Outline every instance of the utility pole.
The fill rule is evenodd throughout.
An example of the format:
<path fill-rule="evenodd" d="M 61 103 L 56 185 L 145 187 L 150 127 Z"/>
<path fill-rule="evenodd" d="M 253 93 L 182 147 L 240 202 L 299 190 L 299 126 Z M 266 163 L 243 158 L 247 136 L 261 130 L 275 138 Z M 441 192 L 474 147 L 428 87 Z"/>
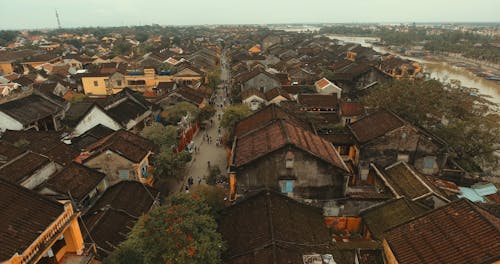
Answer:
<path fill-rule="evenodd" d="M 57 11 L 57 9 L 55 9 L 55 13 L 57 21 L 58 27 L 60 29 L 61 29 L 61 25 L 59 15 Z"/>

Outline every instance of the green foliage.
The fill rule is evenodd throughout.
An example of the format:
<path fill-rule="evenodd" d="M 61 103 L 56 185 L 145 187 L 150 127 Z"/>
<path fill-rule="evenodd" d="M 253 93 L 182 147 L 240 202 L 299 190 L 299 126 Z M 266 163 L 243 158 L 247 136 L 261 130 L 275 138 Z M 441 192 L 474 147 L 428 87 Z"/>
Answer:
<path fill-rule="evenodd" d="M 114 56 L 123 55 L 129 55 L 132 50 L 132 45 L 127 41 L 123 39 L 118 39 L 120 40 L 116 40 L 113 44 L 112 53 Z"/>
<path fill-rule="evenodd" d="M 116 250 L 108 258 L 104 260 L 104 264 L 134 264 L 143 263 L 143 258 L 139 251 L 127 245 L 123 245 L 125 246 L 120 247 Z"/>
<path fill-rule="evenodd" d="M 170 179 L 175 179 L 179 180 L 183 179 L 183 171 L 187 162 L 189 162 L 192 158 L 190 153 L 186 151 L 182 151 L 178 153 L 174 153 L 172 149 L 164 148 L 157 156 L 154 163 L 154 172 L 158 177 L 159 181 L 164 181 Z"/>
<path fill-rule="evenodd" d="M 203 121 L 208 120 L 214 116 L 216 112 L 216 110 L 212 105 L 208 105 L 206 106 L 200 110 L 200 112 L 198 116 L 198 120 Z"/>
<path fill-rule="evenodd" d="M 177 141 L 178 131 L 177 127 L 169 125 L 165 126 L 159 123 L 153 123 L 151 126 L 145 127 L 141 133 L 142 136 L 152 141 L 163 148 L 170 149 L 175 145 Z"/>
<path fill-rule="evenodd" d="M 190 113 L 192 120 L 196 120 L 198 117 L 199 112 L 200 114 L 200 109 L 192 104 L 187 102 L 179 102 L 173 106 L 169 107 L 162 115 L 167 123 L 176 125 L 182 118 L 183 117 L 187 115 L 187 113 Z"/>
<path fill-rule="evenodd" d="M 19 33 L 18 31 L 4 30 L 0 30 L 0 46 L 2 46 L 7 44 L 10 42 L 14 41 Z"/>
<path fill-rule="evenodd" d="M 149 38 L 149 34 L 145 32 L 139 32 L 135 35 L 135 39 L 140 42 L 144 42 L 145 41 Z"/>
<path fill-rule="evenodd" d="M 466 90 L 461 88 L 452 88 L 449 84 L 445 86 L 436 80 L 420 82 L 397 81 L 383 85 L 362 99 L 367 107 L 389 109 L 414 124 L 426 128 L 447 141 L 454 151 L 464 169 L 472 169 L 475 163 L 495 162 L 499 159 L 493 155 L 494 147 L 500 143 L 500 116 L 489 107 L 492 103 L 481 97 L 470 96 Z M 443 119 L 447 119 L 447 126 L 442 123 Z"/>
<path fill-rule="evenodd" d="M 220 68 L 215 69 L 217 70 L 211 71 L 208 75 L 208 77 L 207 86 L 214 90 L 217 89 L 218 85 L 219 85 L 221 80 L 220 78 L 221 72 Z"/>
<path fill-rule="evenodd" d="M 70 101 L 72 103 L 76 103 L 85 101 L 88 97 L 87 95 L 83 94 L 77 94 L 73 95 L 73 96 Z"/>
<path fill-rule="evenodd" d="M 225 206 L 225 201 L 226 193 L 223 187 L 222 187 L 203 184 L 199 185 L 195 185 L 191 188 L 190 193 L 193 197 L 197 198 L 198 197 L 204 200 L 208 205 L 211 209 L 211 214 L 216 217 L 218 216 L 221 211 Z"/>
<path fill-rule="evenodd" d="M 211 210 L 204 199 L 199 196 L 195 196 L 187 194 L 178 194 L 170 199 L 166 205 L 153 209 L 146 215 L 140 218 L 132 230 L 128 239 L 120 245 L 120 249 L 110 256 L 106 263 L 123 263 L 111 261 L 127 259 L 125 254 L 134 257 L 138 255 L 142 256 L 142 260 L 138 259 L 138 263 L 152 264 L 163 263 L 170 263 L 211 264 L 220 263 L 220 255 L 225 247 L 220 234 L 216 231 L 217 225 L 214 217 L 210 214 Z M 132 251 L 128 250 L 120 250 L 123 248 L 133 249 Z"/>
<path fill-rule="evenodd" d="M 14 146 L 18 148 L 24 148 L 31 144 L 30 143 L 28 140 L 23 139 L 19 139 L 19 140 L 13 143 Z"/>
<path fill-rule="evenodd" d="M 234 105 L 227 108 L 226 109 L 223 115 L 220 123 L 223 128 L 229 129 L 233 129 L 237 122 L 238 122 L 250 115 L 252 113 L 250 109 L 245 105 Z"/>
<path fill-rule="evenodd" d="M 219 167 L 220 166 L 211 166 L 209 169 L 209 174 L 206 180 L 207 184 L 211 185 L 215 185 L 216 183 L 217 178 L 221 175 L 221 171 Z"/>

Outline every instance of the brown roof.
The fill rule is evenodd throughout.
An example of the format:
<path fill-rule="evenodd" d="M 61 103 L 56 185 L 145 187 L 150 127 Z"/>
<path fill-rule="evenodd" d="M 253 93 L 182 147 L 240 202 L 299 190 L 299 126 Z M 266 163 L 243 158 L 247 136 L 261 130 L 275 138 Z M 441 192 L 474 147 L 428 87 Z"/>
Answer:
<path fill-rule="evenodd" d="M 340 112 L 343 117 L 347 117 L 358 116 L 362 115 L 364 113 L 364 109 L 362 104 L 358 102 L 342 102 L 340 106 Z"/>
<path fill-rule="evenodd" d="M 85 151 L 93 152 L 92 156 L 88 158 L 90 159 L 97 154 L 104 152 L 102 151 L 110 150 L 128 159 L 133 162 L 137 163 L 143 160 L 150 151 L 154 152 L 157 147 L 155 144 L 147 139 L 128 131 L 123 130 L 119 130 L 110 135 L 103 138 L 87 147 Z"/>
<path fill-rule="evenodd" d="M 263 190 L 223 210 L 219 223 L 219 231 L 229 247 L 223 255 L 224 262 L 233 264 L 288 263 L 302 263 L 302 255 L 314 253 L 329 254 L 329 233 L 324 223 L 321 209 L 302 204 L 281 194 L 271 191 Z"/>
<path fill-rule="evenodd" d="M 14 183 L 20 184 L 28 178 L 33 175 L 33 173 L 47 165 L 50 161 L 49 159 L 36 153 L 29 152 L 24 155 L 16 160 L 6 165 L 0 169 L 0 178 L 4 179 Z"/>
<path fill-rule="evenodd" d="M 72 198 L 74 198 L 79 201 L 83 199 L 105 178 L 105 174 L 77 163 L 72 162 L 68 165 L 62 170 L 53 176 L 49 179 L 44 187 L 46 187 L 58 193 L 66 195 L 70 194 Z"/>
<path fill-rule="evenodd" d="M 241 96 L 242 100 L 244 100 L 254 95 L 263 99 L 266 99 L 265 95 L 258 89 L 256 88 L 251 88 L 244 90 L 241 92 Z"/>
<path fill-rule="evenodd" d="M 405 124 L 401 119 L 394 114 L 384 110 L 382 110 L 367 116 L 349 125 L 351 131 L 357 140 L 357 141 L 361 143 L 365 143 L 386 134 L 391 131 L 401 127 Z"/>
<path fill-rule="evenodd" d="M 386 233 L 385 238 L 399 263 L 443 263 L 468 264 L 491 263 L 500 260 L 500 218 L 494 216 L 463 198 L 447 205 L 434 210 L 416 219 L 394 228 Z"/>
<path fill-rule="evenodd" d="M 275 104 L 271 104 L 256 112 L 244 119 L 237 123 L 235 127 L 235 134 L 238 138 L 242 136 L 253 130 L 257 129 L 277 120 L 286 120 L 296 125 L 308 130 L 312 131 L 310 127 L 304 122 L 294 115 L 286 111 L 281 107 Z"/>
<path fill-rule="evenodd" d="M 332 95 L 312 94 L 299 94 L 297 100 L 300 105 L 306 107 L 330 108 L 336 108 L 338 104 L 338 99 L 336 95 Z"/>
<path fill-rule="evenodd" d="M 282 120 L 278 120 L 245 135 L 237 139 L 236 146 L 234 152 L 233 162 L 235 166 L 239 167 L 264 156 L 287 145 L 292 145 L 299 149 L 307 152 L 339 168 L 347 171 L 347 168 L 332 144 L 319 136 L 287 121 Z"/>
<path fill-rule="evenodd" d="M 402 198 L 392 200 L 367 209 L 361 212 L 360 215 L 363 219 L 363 221 L 370 231 L 373 237 L 377 239 L 383 239 L 383 233 L 391 228 L 406 222 L 416 217 L 421 214 L 425 213 L 425 209 L 419 206 L 406 198 L 402 197 Z"/>
<path fill-rule="evenodd" d="M 281 96 L 289 100 L 291 100 L 291 98 L 289 94 L 280 87 L 275 87 L 275 88 L 268 90 L 265 94 L 266 99 L 269 101 L 270 101 L 279 96 Z"/>
<path fill-rule="evenodd" d="M 320 135 L 324 138 L 329 141 L 334 145 L 336 146 L 343 145 L 353 145 L 355 142 L 353 136 L 350 134 L 344 133 L 346 134 L 334 134 Z"/>
<path fill-rule="evenodd" d="M 64 211 L 63 205 L 59 203 L 13 183 L 0 179 L 0 262 L 6 261 L 17 253 L 21 254 L 37 239 L 39 235 L 49 227 Z"/>
<path fill-rule="evenodd" d="M 175 93 L 178 94 L 187 101 L 194 104 L 199 105 L 203 103 L 204 98 L 204 94 L 201 92 L 197 90 L 187 87 L 183 87 L 171 93 Z"/>
<path fill-rule="evenodd" d="M 19 122 L 24 125 L 28 125 L 36 121 L 44 118 L 49 116 L 58 114 L 62 109 L 57 105 L 50 101 L 38 95 L 33 94 L 22 98 L 5 103 L 0 104 L 0 112 L 4 112 L 6 114 Z"/>
<path fill-rule="evenodd" d="M 23 150 L 29 150 L 46 156 L 62 165 L 68 164 L 80 153 L 74 149 L 71 146 L 67 145 L 60 141 L 61 135 L 59 132 L 35 131 L 31 130 L 23 131 L 16 131 L 8 130 L 2 135 L 2 139 L 12 144 L 21 141 L 28 141 L 27 145 L 22 147 Z"/>
<path fill-rule="evenodd" d="M 19 156 L 25 152 L 19 148 L 16 147 L 12 144 L 3 140 L 0 140 L 0 166 L 1 166 L 5 163 Z"/>
<path fill-rule="evenodd" d="M 259 75 L 259 74 L 263 74 L 269 77 L 270 78 L 274 79 L 279 83 L 280 83 L 278 79 L 275 76 L 268 72 L 258 67 L 256 68 L 255 68 L 251 71 L 245 72 L 238 75 L 234 77 L 235 84 L 236 83 L 244 83 L 253 78 Z"/>
<path fill-rule="evenodd" d="M 83 217 L 85 224 L 89 230 L 91 238 L 98 245 L 98 259 L 104 258 L 108 254 L 101 249 L 111 251 L 122 242 L 126 239 L 129 232 L 139 217 L 148 212 L 157 198 L 159 192 L 155 189 L 144 185 L 136 181 L 121 181 L 106 190 L 102 196 L 96 202 Z"/>
<path fill-rule="evenodd" d="M 404 196 L 414 201 L 428 196 L 432 194 L 436 195 L 446 201 L 447 199 L 440 189 L 434 185 L 434 183 L 424 175 L 421 175 L 404 162 L 400 161 L 386 168 L 381 176 L 386 184 L 396 196 Z"/>

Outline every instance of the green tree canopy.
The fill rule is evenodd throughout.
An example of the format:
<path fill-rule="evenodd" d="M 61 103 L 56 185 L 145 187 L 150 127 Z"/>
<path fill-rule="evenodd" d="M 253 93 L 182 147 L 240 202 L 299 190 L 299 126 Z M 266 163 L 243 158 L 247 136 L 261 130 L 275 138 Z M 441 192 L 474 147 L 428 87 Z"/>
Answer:
<path fill-rule="evenodd" d="M 198 117 L 199 112 L 200 114 L 200 109 L 192 104 L 187 102 L 180 102 L 165 110 L 162 114 L 162 116 L 165 120 L 167 123 L 175 125 L 185 116 L 189 113 L 190 113 L 192 120 L 196 120 Z"/>
<path fill-rule="evenodd" d="M 220 263 L 220 255 L 225 247 L 221 236 L 217 231 L 217 225 L 215 219 L 210 213 L 210 208 L 204 199 L 200 196 L 195 196 L 187 194 L 178 194 L 170 199 L 166 205 L 154 209 L 144 216 L 140 218 L 134 227 L 129 237 L 105 262 L 109 264 L 128 263 L 127 255 L 140 263 L 151 264 L 164 263 L 175 264 L 179 263 L 202 264 L 213 264 Z M 137 256 L 141 256 L 138 260 Z"/>
<path fill-rule="evenodd" d="M 175 145 L 177 141 L 178 131 L 177 127 L 170 125 L 165 126 L 159 123 L 153 123 L 153 125 L 144 128 L 140 135 L 152 141 L 156 144 L 162 147 L 169 148 Z"/>
<path fill-rule="evenodd" d="M 252 113 L 250 109 L 245 105 L 239 104 L 241 105 L 234 105 L 227 108 L 226 109 L 222 117 L 221 122 L 221 126 L 224 128 L 229 129 L 233 129 L 237 122 L 241 121 L 243 119 L 248 116 Z"/>
<path fill-rule="evenodd" d="M 191 154 L 186 151 L 182 151 L 178 153 L 174 153 L 173 149 L 163 148 L 161 152 L 156 157 L 154 164 L 154 172 L 158 177 L 160 181 L 164 181 L 170 179 L 176 179 L 181 180 L 184 176 L 183 171 L 187 162 L 191 161 Z"/>
<path fill-rule="evenodd" d="M 123 39 L 117 39 L 113 44 L 112 53 L 114 56 L 123 55 L 129 55 L 132 50 L 132 46 L 127 40 Z"/>
<path fill-rule="evenodd" d="M 434 80 L 420 82 L 396 81 L 381 86 L 363 98 L 364 104 L 371 108 L 381 108 L 391 110 L 412 123 L 427 129 L 447 141 L 452 149 L 456 152 L 457 160 L 465 169 L 472 169 L 476 164 L 486 162 L 497 162 L 498 158 L 494 156 L 493 152 L 500 143 L 500 117 L 491 107 L 492 103 L 480 96 L 471 96 L 467 90 L 460 87 L 453 87 Z"/>

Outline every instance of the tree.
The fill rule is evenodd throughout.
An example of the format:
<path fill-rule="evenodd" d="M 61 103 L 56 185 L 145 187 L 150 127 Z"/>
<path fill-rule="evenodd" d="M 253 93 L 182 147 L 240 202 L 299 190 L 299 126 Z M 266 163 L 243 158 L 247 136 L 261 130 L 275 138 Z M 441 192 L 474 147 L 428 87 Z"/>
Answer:
<path fill-rule="evenodd" d="M 144 128 L 140 135 L 152 141 L 159 146 L 167 148 L 171 148 L 175 145 L 177 141 L 178 131 L 177 127 L 170 125 L 165 126 L 159 123 L 153 123 L 153 125 Z"/>
<path fill-rule="evenodd" d="M 250 115 L 252 113 L 250 109 L 245 105 L 239 104 L 241 105 L 235 105 L 228 107 L 225 111 L 223 115 L 220 123 L 222 127 L 227 129 L 232 130 L 236 124 L 238 122 Z"/>
<path fill-rule="evenodd" d="M 132 45 L 127 41 L 123 39 L 118 39 L 120 40 L 116 40 L 113 44 L 112 53 L 114 56 L 123 55 L 129 55 L 132 50 Z"/>
<path fill-rule="evenodd" d="M 447 141 L 455 153 L 458 162 L 466 169 L 471 170 L 483 162 L 494 163 L 499 161 L 494 155 L 495 146 L 500 145 L 500 116 L 491 107 L 492 103 L 485 98 L 472 96 L 463 88 L 446 85 L 434 80 L 420 82 L 396 81 L 381 86 L 363 98 L 364 104 L 371 108 L 382 108 L 390 110 L 396 113 L 413 124 L 429 130 Z"/>
<path fill-rule="evenodd" d="M 215 219 L 210 213 L 210 208 L 201 196 L 195 196 L 187 194 L 177 194 L 166 205 L 153 209 L 146 215 L 140 218 L 132 230 L 129 237 L 105 262 L 109 264 L 122 263 L 118 261 L 126 258 L 122 255 L 127 254 L 133 256 L 139 255 L 143 257 L 138 263 L 152 264 L 161 263 L 186 263 L 199 264 L 203 263 L 211 264 L 220 263 L 220 254 L 225 248 L 221 235 L 217 231 L 217 225 Z M 124 248 L 133 249 L 132 251 L 128 250 L 121 250 Z"/>
<path fill-rule="evenodd" d="M 199 122 L 200 121 L 203 121 L 208 120 L 214 116 L 216 112 L 216 110 L 212 105 L 208 105 L 206 106 L 200 110 L 198 117 Z"/>
<path fill-rule="evenodd" d="M 220 166 L 211 166 L 209 170 L 209 174 L 206 180 L 207 184 L 211 185 L 215 185 L 217 182 L 217 178 L 221 175 L 221 171 L 219 167 Z"/>
<path fill-rule="evenodd" d="M 199 112 L 200 114 L 200 109 L 192 104 L 187 102 L 179 102 L 162 113 L 162 115 L 167 123 L 176 125 L 181 119 L 189 113 L 191 116 L 191 120 L 196 120 L 198 117 Z"/>
<path fill-rule="evenodd" d="M 207 86 L 213 89 L 213 90 L 217 89 L 218 86 L 220 82 L 220 75 L 221 73 L 220 68 L 217 68 L 217 69 L 210 72 L 209 71 L 208 77 Z"/>
<path fill-rule="evenodd" d="M 226 193 L 224 188 L 217 186 L 202 184 L 200 185 L 196 185 L 191 188 L 190 194 L 196 198 L 200 198 L 204 200 L 208 205 L 211 209 L 211 213 L 216 219 L 221 210 L 225 207 L 225 203 Z"/>
<path fill-rule="evenodd" d="M 183 179 L 183 170 L 187 162 L 191 161 L 191 154 L 186 151 L 182 151 L 178 153 L 174 153 L 172 149 L 163 148 L 160 153 L 156 158 L 154 165 L 154 172 L 158 177 L 160 181 L 164 181 L 170 179 L 175 179 L 179 180 Z"/>
<path fill-rule="evenodd" d="M 135 37 L 136 40 L 140 42 L 144 42 L 145 41 L 149 38 L 149 34 L 145 32 L 138 32 Z"/>

